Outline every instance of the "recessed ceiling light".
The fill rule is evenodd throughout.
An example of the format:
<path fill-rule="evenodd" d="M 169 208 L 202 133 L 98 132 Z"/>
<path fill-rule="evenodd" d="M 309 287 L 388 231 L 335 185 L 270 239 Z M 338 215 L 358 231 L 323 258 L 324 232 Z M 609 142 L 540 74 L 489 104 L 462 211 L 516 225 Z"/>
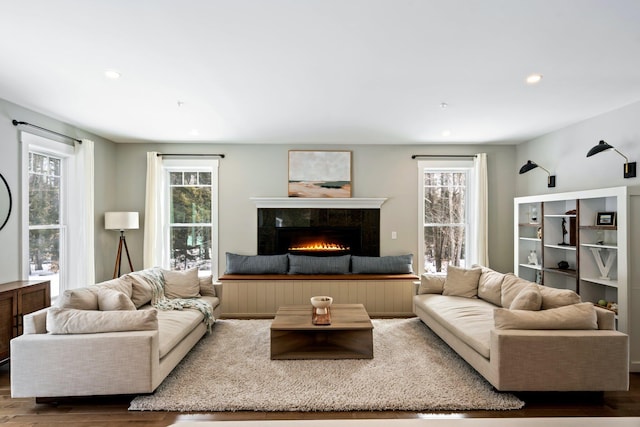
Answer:
<path fill-rule="evenodd" d="M 448 104 L 444 102 L 442 102 L 441 104 L 440 102 L 440 107 L 441 109 L 445 109 L 448 108 Z"/>
<path fill-rule="evenodd" d="M 443 130 L 445 131 L 441 131 L 443 132 L 441 133 L 443 137 L 447 137 L 451 136 L 451 131 L 449 130 Z"/>
<path fill-rule="evenodd" d="M 112 70 L 106 70 L 104 73 L 105 77 L 109 78 L 110 79 L 116 79 L 120 78 L 121 74 L 118 71 L 114 70 L 110 69 Z"/>
<path fill-rule="evenodd" d="M 527 84 L 536 84 L 540 82 L 543 76 L 540 74 L 532 74 L 528 76 L 527 76 L 526 80 Z"/>

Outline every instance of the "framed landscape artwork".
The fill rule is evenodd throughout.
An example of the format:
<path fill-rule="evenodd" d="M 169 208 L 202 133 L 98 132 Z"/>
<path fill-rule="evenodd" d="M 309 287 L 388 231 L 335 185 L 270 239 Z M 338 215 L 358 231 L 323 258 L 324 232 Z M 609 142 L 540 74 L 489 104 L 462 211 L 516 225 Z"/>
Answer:
<path fill-rule="evenodd" d="M 305 151 L 289 150 L 288 197 L 320 198 L 351 198 L 351 151 Z"/>

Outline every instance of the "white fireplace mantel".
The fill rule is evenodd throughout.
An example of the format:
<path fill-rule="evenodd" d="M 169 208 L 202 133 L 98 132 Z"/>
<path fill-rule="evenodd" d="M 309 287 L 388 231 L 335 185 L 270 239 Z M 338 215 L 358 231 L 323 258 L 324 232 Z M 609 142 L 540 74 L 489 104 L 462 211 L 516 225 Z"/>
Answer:
<path fill-rule="evenodd" d="M 257 208 L 312 208 L 327 209 L 331 208 L 336 209 L 379 209 L 388 198 L 308 198 L 286 197 L 252 197 L 249 199 L 254 202 Z"/>

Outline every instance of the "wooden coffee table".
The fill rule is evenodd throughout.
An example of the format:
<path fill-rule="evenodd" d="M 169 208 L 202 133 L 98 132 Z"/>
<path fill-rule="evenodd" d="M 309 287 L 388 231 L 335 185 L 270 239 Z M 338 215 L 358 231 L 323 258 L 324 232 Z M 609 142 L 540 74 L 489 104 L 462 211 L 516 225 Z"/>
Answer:
<path fill-rule="evenodd" d="M 283 306 L 279 308 L 271 325 L 271 359 L 373 359 L 373 326 L 363 304 L 332 304 L 331 309 L 331 324 L 322 326 L 312 324 L 312 305 Z"/>

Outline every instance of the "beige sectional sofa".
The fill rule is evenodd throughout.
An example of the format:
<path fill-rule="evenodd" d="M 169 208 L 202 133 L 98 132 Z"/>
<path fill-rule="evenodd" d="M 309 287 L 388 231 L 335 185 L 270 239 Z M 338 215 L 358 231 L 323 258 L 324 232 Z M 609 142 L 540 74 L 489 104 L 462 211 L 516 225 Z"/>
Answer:
<path fill-rule="evenodd" d="M 206 332 L 220 312 L 222 286 L 212 283 L 212 277 L 198 278 L 197 271 L 173 272 L 163 271 L 163 289 L 159 290 L 158 268 L 133 273 L 89 287 L 65 291 L 52 307 L 24 316 L 24 334 L 11 341 L 11 397 L 34 397 L 38 398 L 147 393 L 152 393 Z M 157 279 L 154 287 L 152 277 Z"/>
<path fill-rule="evenodd" d="M 574 291 L 556 289 L 529 282 L 511 274 L 502 274 L 485 267 L 476 266 L 471 269 L 449 268 L 446 276 L 423 275 L 413 298 L 413 312 L 430 328 L 498 390 L 505 391 L 592 391 L 627 390 L 629 385 L 629 336 L 615 330 L 614 313 L 582 301 Z"/>

